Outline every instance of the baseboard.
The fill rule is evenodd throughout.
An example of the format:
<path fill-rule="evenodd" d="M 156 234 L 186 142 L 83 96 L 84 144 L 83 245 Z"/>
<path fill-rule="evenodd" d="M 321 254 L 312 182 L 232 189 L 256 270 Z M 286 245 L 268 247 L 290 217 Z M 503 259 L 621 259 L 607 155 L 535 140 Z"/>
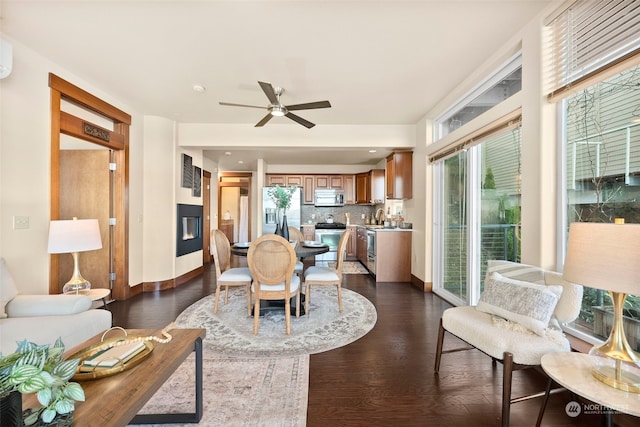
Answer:
<path fill-rule="evenodd" d="M 418 278 L 412 274 L 411 277 L 411 285 L 419 289 L 424 292 L 432 292 L 432 282 L 425 282 Z"/>
<path fill-rule="evenodd" d="M 186 283 L 195 278 L 203 274 L 204 270 L 204 265 L 197 268 L 173 279 L 164 280 L 164 281 L 147 282 L 143 282 L 141 287 L 135 286 L 139 289 L 141 288 L 143 292 L 151 292 L 158 291 L 175 288 Z"/>

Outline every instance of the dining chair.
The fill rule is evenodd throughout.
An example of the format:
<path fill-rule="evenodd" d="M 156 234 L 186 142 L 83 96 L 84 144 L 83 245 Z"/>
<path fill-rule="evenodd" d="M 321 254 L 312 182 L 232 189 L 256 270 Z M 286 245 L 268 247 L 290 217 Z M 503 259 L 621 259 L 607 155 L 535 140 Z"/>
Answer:
<path fill-rule="evenodd" d="M 299 244 L 303 244 L 305 239 L 303 233 L 297 228 L 293 226 L 288 226 L 289 233 L 289 237 L 290 241 L 295 241 Z M 301 276 L 303 272 L 304 266 L 302 259 L 298 259 L 296 262 L 295 273 L 300 276 Z"/>
<path fill-rule="evenodd" d="M 299 317 L 300 309 L 300 278 L 294 273 L 296 258 L 294 246 L 280 236 L 273 234 L 267 234 L 258 238 L 250 247 L 247 256 L 247 260 L 253 279 L 251 289 L 254 300 L 254 336 L 258 333 L 260 306 L 260 300 L 285 300 L 285 322 L 287 336 L 290 332 L 291 298 L 296 296 L 296 317 Z"/>
<path fill-rule="evenodd" d="M 305 297 L 305 312 L 308 316 L 312 285 L 333 285 L 337 286 L 337 293 L 339 312 L 342 312 L 342 296 L 341 287 L 343 276 L 342 270 L 348 241 L 350 235 L 349 231 L 345 231 L 341 235 L 338 243 L 336 267 L 313 266 L 308 268 L 304 274 L 304 285 L 306 286 Z"/>
<path fill-rule="evenodd" d="M 225 291 L 225 304 L 228 304 L 228 291 L 229 287 L 245 287 L 247 296 L 247 305 L 248 315 L 251 315 L 251 293 L 250 289 L 252 279 L 250 269 L 246 267 L 239 267 L 231 268 L 230 264 L 231 256 L 231 252 L 230 243 L 226 235 L 220 229 L 215 229 L 211 231 L 211 251 L 214 257 L 214 261 L 216 273 L 216 287 L 214 307 L 213 313 L 217 313 L 221 288 L 224 287 Z"/>

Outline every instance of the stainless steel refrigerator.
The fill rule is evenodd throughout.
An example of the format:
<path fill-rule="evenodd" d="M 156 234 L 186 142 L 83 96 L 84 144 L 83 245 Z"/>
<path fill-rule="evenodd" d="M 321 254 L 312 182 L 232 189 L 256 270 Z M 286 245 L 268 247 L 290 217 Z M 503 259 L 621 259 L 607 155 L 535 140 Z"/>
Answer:
<path fill-rule="evenodd" d="M 270 198 L 268 193 L 269 187 L 263 188 L 263 210 L 262 215 L 263 229 L 263 234 L 274 233 L 276 228 L 276 219 L 277 221 L 276 207 L 272 199 Z M 300 229 L 301 207 L 301 188 L 298 187 L 292 196 L 291 204 L 290 208 L 286 211 L 288 225 Z M 280 218 L 281 223 L 282 225 L 282 218 Z"/>

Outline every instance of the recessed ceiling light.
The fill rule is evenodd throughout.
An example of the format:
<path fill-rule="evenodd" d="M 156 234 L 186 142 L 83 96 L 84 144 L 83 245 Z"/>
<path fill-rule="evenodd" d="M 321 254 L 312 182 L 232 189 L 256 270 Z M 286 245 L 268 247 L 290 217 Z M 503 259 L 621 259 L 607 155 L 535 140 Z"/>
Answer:
<path fill-rule="evenodd" d="M 238 163 L 239 164 L 243 164 L 244 163 L 243 160 L 239 160 Z"/>
<path fill-rule="evenodd" d="M 232 153 L 227 151 L 227 152 L 224 153 L 226 157 L 227 156 L 231 156 Z"/>
<path fill-rule="evenodd" d="M 374 149 L 372 149 L 368 151 L 371 153 L 375 153 L 378 151 Z"/>
<path fill-rule="evenodd" d="M 194 84 L 193 87 L 193 89 L 195 92 L 202 93 L 206 91 L 206 88 L 203 86 L 198 84 Z"/>

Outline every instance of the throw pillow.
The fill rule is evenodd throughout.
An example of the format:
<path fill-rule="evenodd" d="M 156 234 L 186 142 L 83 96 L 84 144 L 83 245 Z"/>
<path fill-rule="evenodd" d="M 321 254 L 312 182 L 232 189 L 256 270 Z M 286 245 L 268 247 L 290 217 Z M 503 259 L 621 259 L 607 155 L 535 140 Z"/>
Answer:
<path fill-rule="evenodd" d="M 494 271 L 489 277 L 476 309 L 489 314 L 495 315 L 519 324 L 541 336 L 545 336 L 548 325 L 562 291 L 562 286 L 548 286 L 507 278 Z"/>
<path fill-rule="evenodd" d="M 13 279 L 8 269 L 4 258 L 0 258 L 0 318 L 7 318 L 6 310 L 6 306 L 18 293 L 17 288 Z"/>

